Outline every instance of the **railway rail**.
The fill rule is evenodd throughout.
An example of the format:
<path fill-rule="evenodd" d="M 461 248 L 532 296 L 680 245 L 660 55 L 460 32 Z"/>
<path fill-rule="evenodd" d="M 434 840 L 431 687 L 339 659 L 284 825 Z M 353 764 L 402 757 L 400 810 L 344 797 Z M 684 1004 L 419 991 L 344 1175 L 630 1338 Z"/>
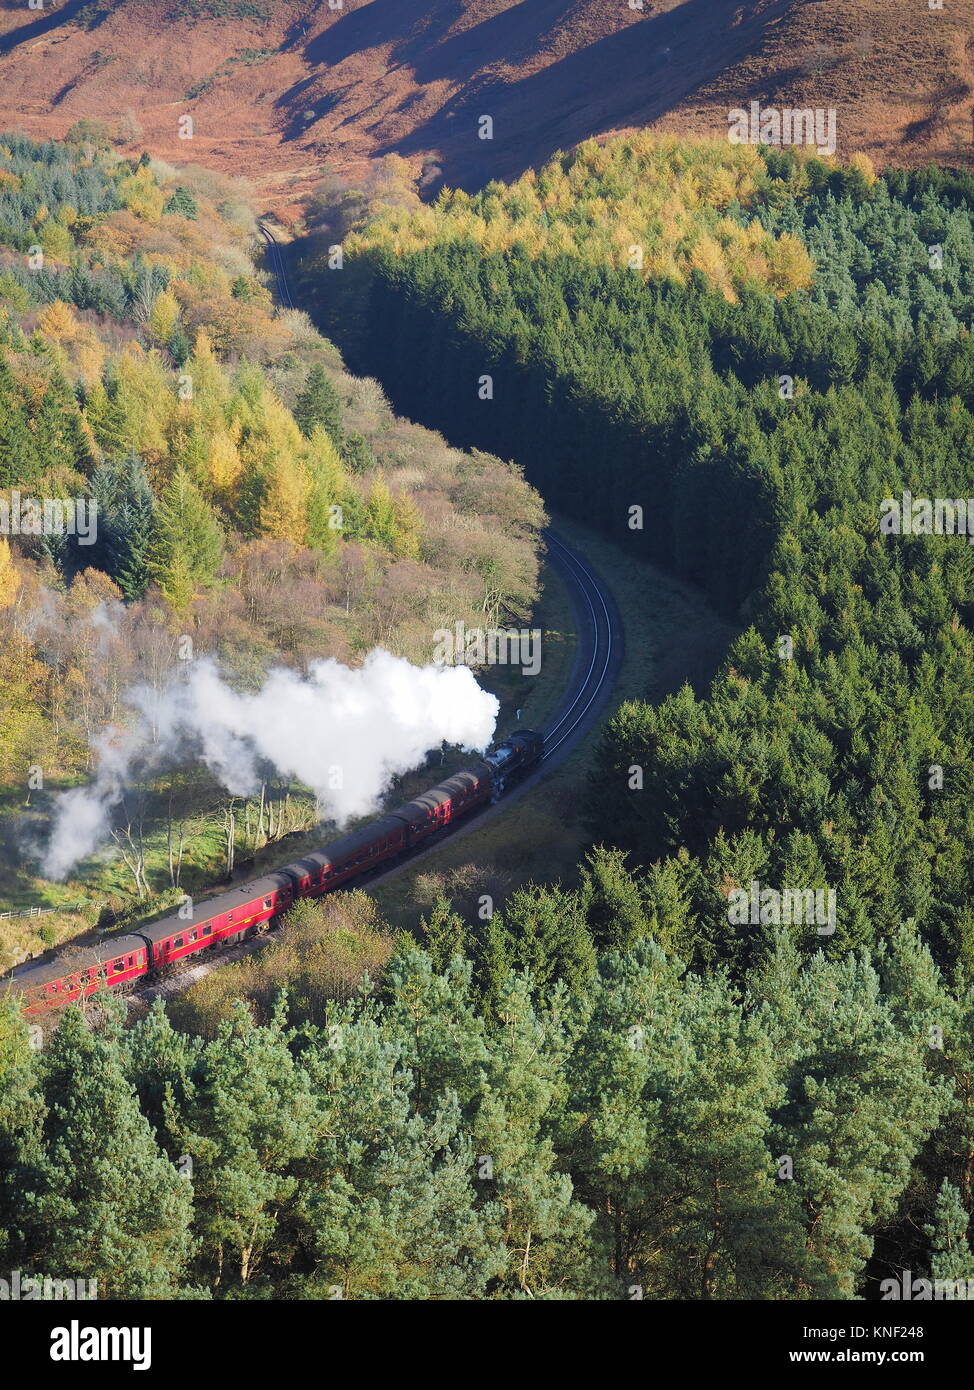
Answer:
<path fill-rule="evenodd" d="M 623 629 L 612 596 L 595 570 L 566 539 L 549 528 L 543 533 L 549 561 L 564 581 L 576 614 L 578 638 L 573 666 L 566 693 L 543 731 L 543 752 L 535 767 L 528 767 L 512 790 L 503 787 L 503 800 L 475 806 L 460 821 L 453 820 L 437 828 L 431 839 L 407 848 L 390 863 L 380 863 L 343 877 L 355 887 L 379 882 L 396 875 L 433 852 L 447 839 L 472 833 L 487 818 L 502 812 L 509 802 L 527 793 L 550 770 L 568 757 L 597 718 L 609 698 L 623 654 Z M 253 928 L 215 944 L 206 951 L 160 961 L 156 972 L 142 984 L 120 980 L 118 986 L 133 996 L 148 999 L 177 992 L 217 968 L 258 948 L 280 925 L 280 916 L 275 907 L 275 914 L 254 924 Z M 262 223 L 258 224 L 278 283 L 280 302 L 290 309 L 294 307 L 280 245 L 270 230 Z M 108 958 L 111 942 L 106 939 L 98 948 Z M 240 885 L 244 896 L 257 891 L 252 885 Z M 206 900 L 200 902 L 200 917 L 208 910 Z M 273 873 L 255 881 L 258 885 L 273 877 Z"/>

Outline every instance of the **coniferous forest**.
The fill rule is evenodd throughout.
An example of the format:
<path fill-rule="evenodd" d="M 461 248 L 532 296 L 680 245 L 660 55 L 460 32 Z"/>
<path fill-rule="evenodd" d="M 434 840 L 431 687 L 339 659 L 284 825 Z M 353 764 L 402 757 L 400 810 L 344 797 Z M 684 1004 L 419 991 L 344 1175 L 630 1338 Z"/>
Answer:
<path fill-rule="evenodd" d="M 157 1003 L 133 1022 L 114 1000 L 87 1017 L 70 1009 L 42 1046 L 9 1000 L 0 1014 L 0 1260 L 34 1274 L 89 1276 L 107 1299 L 876 1300 L 887 1279 L 974 1280 L 974 811 L 974 554 L 967 535 L 883 524 L 901 498 L 974 500 L 974 176 L 935 168 L 877 174 L 868 160 L 635 136 L 584 145 L 509 184 L 383 204 L 343 194 L 319 215 L 345 219 L 342 269 L 329 267 L 334 222 L 291 255 L 295 285 L 350 370 L 379 380 L 399 414 L 436 430 L 428 488 L 410 498 L 409 450 L 385 445 L 402 421 L 350 430 L 358 390 L 308 326 L 254 314 L 270 291 L 229 254 L 220 277 L 183 223 L 233 221 L 225 201 L 161 171 L 7 141 L 0 177 L 0 240 L 23 253 L 39 237 L 56 266 L 46 278 L 5 270 L 0 468 L 27 457 L 103 497 L 111 524 L 95 566 L 117 602 L 199 613 L 247 571 L 246 549 L 292 537 L 337 610 L 344 546 L 374 575 L 372 607 L 330 616 L 345 650 L 359 651 L 385 577 L 407 567 L 429 614 L 454 579 L 471 605 L 490 572 L 483 544 L 435 560 L 434 525 L 483 537 L 502 513 L 517 542 L 502 566 L 506 612 L 530 610 L 542 503 L 702 592 L 739 632 L 709 687 L 623 702 L 608 718 L 583 789 L 589 846 L 573 880 L 522 885 L 485 921 L 442 896 L 414 931 L 394 931 L 358 893 L 294 909 L 285 926 L 303 968 L 209 1016 Z M 775 910 L 736 918 L 730 904 L 755 883 L 833 895 L 829 922 L 793 924 Z M 77 579 L 71 554 L 0 555 L 0 602 L 43 580 L 63 596 Z M 43 651 L 17 706 L 22 741 L 46 718 Z M 189 362 L 203 388 L 185 411 L 161 382 Z M 353 521 L 340 549 L 315 520 L 340 495 Z M 134 235 L 145 220 L 174 239 L 167 258 Z M 248 630 L 260 661 L 272 638 L 256 621 Z M 410 612 L 385 626 L 409 634 Z"/>

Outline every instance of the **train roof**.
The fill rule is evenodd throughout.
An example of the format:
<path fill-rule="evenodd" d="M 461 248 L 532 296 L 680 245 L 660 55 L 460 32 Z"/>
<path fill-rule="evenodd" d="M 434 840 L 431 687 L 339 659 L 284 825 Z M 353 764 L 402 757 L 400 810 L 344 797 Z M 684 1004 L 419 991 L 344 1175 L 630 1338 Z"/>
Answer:
<path fill-rule="evenodd" d="M 194 911 L 189 917 L 182 917 L 174 913 L 156 921 L 139 927 L 139 932 L 153 943 L 163 940 L 181 931 L 227 913 L 271 892 L 293 886 L 291 878 L 282 871 L 275 871 L 257 879 L 236 885 L 216 896 L 204 899 L 194 904 Z"/>
<path fill-rule="evenodd" d="M 485 764 L 482 768 L 466 769 L 455 774 L 441 783 L 391 811 L 390 816 L 413 823 L 424 818 L 439 805 L 449 802 L 462 793 L 478 785 L 486 777 L 492 775 Z"/>
<path fill-rule="evenodd" d="M 286 867 L 301 877 L 314 870 L 340 863 L 359 850 L 367 847 L 388 834 L 399 834 L 402 830 L 401 821 L 390 814 L 344 835 Z"/>
<path fill-rule="evenodd" d="M 86 946 L 71 947 L 69 942 L 58 949 L 58 954 L 25 962 L 14 968 L 13 974 L 0 982 L 0 990 L 25 989 L 47 984 L 90 967 L 145 948 L 145 941 L 139 936 L 129 933 L 104 939 Z"/>

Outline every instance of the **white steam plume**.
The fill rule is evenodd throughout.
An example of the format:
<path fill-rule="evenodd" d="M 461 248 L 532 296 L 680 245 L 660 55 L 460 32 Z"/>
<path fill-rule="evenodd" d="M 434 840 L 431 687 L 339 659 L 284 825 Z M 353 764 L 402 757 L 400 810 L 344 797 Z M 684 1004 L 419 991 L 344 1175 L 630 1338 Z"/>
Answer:
<path fill-rule="evenodd" d="M 239 693 L 228 686 L 211 660 L 198 660 L 161 690 L 139 685 L 128 692 L 125 700 L 139 713 L 135 724 L 117 737 L 103 737 L 96 745 L 96 775 L 90 784 L 60 795 L 42 868 L 46 878 L 62 881 L 78 861 L 92 853 L 110 832 L 111 814 L 137 773 L 143 776 L 190 754 L 201 758 L 229 792 L 245 796 L 260 787 L 259 764 L 270 763 L 279 775 L 297 780 L 313 789 L 326 815 L 341 823 L 374 810 L 394 776 L 409 771 L 443 742 L 482 751 L 491 741 L 499 707 L 497 699 L 480 688 L 469 668 L 431 665 L 421 668 L 378 648 L 355 670 L 329 659 L 313 663 L 306 678 L 285 668 L 270 671 L 259 693 Z"/>

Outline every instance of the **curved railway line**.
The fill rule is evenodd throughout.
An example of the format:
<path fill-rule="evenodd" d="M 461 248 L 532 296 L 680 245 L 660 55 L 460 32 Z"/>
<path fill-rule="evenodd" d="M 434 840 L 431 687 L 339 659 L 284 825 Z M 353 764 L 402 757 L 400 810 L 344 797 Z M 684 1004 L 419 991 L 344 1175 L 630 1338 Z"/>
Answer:
<path fill-rule="evenodd" d="M 545 752 L 536 767 L 524 775 L 503 797 L 440 831 L 432 840 L 397 858 L 393 864 L 380 865 L 353 878 L 349 886 L 372 886 L 393 877 L 432 854 L 448 840 L 470 834 L 492 817 L 503 813 L 507 805 L 529 792 L 549 771 L 569 757 L 606 705 L 621 663 L 624 647 L 623 628 L 614 600 L 596 571 L 566 540 L 549 529 L 543 533 L 549 562 L 564 582 L 576 615 L 577 644 L 567 689 L 543 731 Z M 232 939 L 225 948 L 212 947 L 204 959 L 188 957 L 185 964 L 168 966 L 164 974 L 130 990 L 130 997 L 146 1000 L 179 992 L 213 971 L 257 949 L 280 928 L 279 917 L 257 935 Z M 280 246 L 270 230 L 258 223 L 279 287 L 280 302 L 289 308 L 294 308 Z"/>
<path fill-rule="evenodd" d="M 395 864 L 364 873 L 353 886 L 372 887 L 392 878 L 437 852 L 444 843 L 473 833 L 493 816 L 503 814 L 507 806 L 530 792 L 546 774 L 569 757 L 604 708 L 610 696 L 624 653 L 624 629 L 614 599 L 595 569 L 563 538 L 550 529 L 543 532 L 549 561 L 564 582 L 575 612 L 578 638 L 569 686 L 543 731 L 546 746 L 539 768 L 529 773 L 498 802 L 474 813 L 437 835 L 432 843 L 400 858 Z M 235 943 L 210 960 L 190 962 L 133 994 L 147 1000 L 183 991 L 218 967 L 239 959 L 256 950 L 279 930 L 280 918 L 260 936 Z M 277 282 L 280 302 L 290 309 L 296 307 L 289 288 L 281 247 L 264 223 L 258 223 Z"/>

